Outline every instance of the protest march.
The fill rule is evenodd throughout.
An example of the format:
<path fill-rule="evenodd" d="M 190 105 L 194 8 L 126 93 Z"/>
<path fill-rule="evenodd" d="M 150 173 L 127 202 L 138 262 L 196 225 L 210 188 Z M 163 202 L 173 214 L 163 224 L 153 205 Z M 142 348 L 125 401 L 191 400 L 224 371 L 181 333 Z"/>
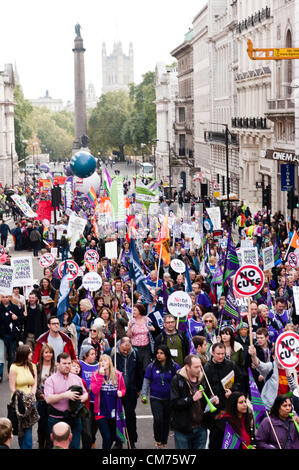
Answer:
<path fill-rule="evenodd" d="M 298 222 L 278 213 L 269 215 L 262 210 L 254 213 L 239 200 L 228 206 L 179 190 L 170 196 L 164 194 L 161 182 L 155 178 L 136 175 L 131 179 L 102 169 L 101 178 L 96 170 L 91 176 L 78 171 L 80 154 L 66 169 L 66 177 L 56 185 L 49 168 L 44 168 L 45 176 L 32 185 L 16 187 L 10 197 L 2 187 L 0 204 L 5 201 L 7 213 L 0 224 L 0 375 L 1 387 L 9 387 L 8 417 L 19 449 L 32 449 L 35 432 L 39 449 L 51 449 L 57 424 L 66 423 L 70 438 L 69 449 L 92 449 L 97 447 L 96 440 L 100 435 L 102 449 L 141 449 L 136 409 L 139 402 L 150 408 L 152 416 L 147 428 L 152 437 L 152 449 L 168 449 L 171 441 L 174 449 L 243 449 L 299 449 L 299 245 Z M 42 179 L 51 181 L 44 186 Z"/>

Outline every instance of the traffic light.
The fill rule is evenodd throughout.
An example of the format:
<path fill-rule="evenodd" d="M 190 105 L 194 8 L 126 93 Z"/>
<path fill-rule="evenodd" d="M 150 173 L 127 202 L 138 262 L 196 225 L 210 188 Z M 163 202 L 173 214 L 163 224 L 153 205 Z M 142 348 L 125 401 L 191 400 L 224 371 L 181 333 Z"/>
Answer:
<path fill-rule="evenodd" d="M 287 209 L 291 209 L 290 210 L 295 206 L 294 201 L 294 194 L 292 190 L 287 192 Z"/>
<path fill-rule="evenodd" d="M 271 186 L 269 185 L 265 188 L 263 188 L 262 195 L 262 206 L 265 207 L 271 208 Z"/>
<path fill-rule="evenodd" d="M 298 195 L 294 197 L 294 208 L 299 208 L 299 197 Z"/>

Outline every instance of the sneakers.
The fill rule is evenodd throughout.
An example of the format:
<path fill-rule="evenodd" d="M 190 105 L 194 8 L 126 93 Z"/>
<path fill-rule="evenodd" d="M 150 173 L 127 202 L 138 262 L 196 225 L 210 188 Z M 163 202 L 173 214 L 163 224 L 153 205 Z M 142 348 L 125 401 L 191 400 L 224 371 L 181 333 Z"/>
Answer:
<path fill-rule="evenodd" d="M 162 444 L 158 442 L 155 442 L 154 447 L 154 449 L 160 449 Z"/>
<path fill-rule="evenodd" d="M 112 448 L 113 449 L 122 449 L 123 447 L 123 445 L 121 441 L 117 440 L 114 444 Z"/>

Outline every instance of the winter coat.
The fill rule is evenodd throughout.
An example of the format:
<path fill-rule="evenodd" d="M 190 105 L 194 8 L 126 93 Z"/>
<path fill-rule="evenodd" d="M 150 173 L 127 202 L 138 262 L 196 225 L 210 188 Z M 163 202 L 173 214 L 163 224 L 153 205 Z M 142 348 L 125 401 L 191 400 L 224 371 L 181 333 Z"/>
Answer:
<path fill-rule="evenodd" d="M 39 362 L 41 350 L 43 345 L 48 343 L 48 341 L 49 331 L 43 334 L 37 339 L 34 351 L 32 362 L 36 364 Z M 76 360 L 77 359 L 75 351 L 71 339 L 65 334 L 61 332 L 59 332 L 59 333 L 63 340 L 64 344 L 64 352 L 66 352 L 70 355 L 72 360 Z"/>
<path fill-rule="evenodd" d="M 299 435 L 297 430 L 292 419 L 288 418 L 284 421 L 270 414 L 270 418 L 280 445 L 282 449 L 299 449 Z M 256 436 L 256 443 L 257 449 L 279 449 L 278 443 L 275 436 L 269 419 L 266 416 L 261 423 L 257 431 Z"/>

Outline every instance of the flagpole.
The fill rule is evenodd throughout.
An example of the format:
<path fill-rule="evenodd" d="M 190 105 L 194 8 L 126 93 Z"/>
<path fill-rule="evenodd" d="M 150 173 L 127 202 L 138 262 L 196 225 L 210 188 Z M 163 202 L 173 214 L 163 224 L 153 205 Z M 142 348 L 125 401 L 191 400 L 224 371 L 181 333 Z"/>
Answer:
<path fill-rule="evenodd" d="M 253 346 L 253 338 L 252 323 L 251 306 L 251 297 L 249 297 L 248 302 L 248 318 L 249 332 L 250 342 L 250 346 Z"/>
<path fill-rule="evenodd" d="M 266 414 L 268 419 L 269 419 L 270 424 L 273 431 L 274 435 L 276 439 L 280 450 L 282 449 L 279 441 L 275 430 L 270 417 L 268 412 L 266 409 Z"/>
<path fill-rule="evenodd" d="M 157 277 L 156 288 L 158 287 L 159 277 L 160 267 L 161 263 L 162 247 L 162 243 L 161 241 L 160 249 L 159 260 L 158 264 Z"/>

